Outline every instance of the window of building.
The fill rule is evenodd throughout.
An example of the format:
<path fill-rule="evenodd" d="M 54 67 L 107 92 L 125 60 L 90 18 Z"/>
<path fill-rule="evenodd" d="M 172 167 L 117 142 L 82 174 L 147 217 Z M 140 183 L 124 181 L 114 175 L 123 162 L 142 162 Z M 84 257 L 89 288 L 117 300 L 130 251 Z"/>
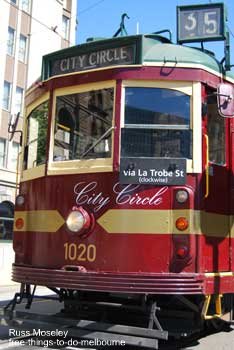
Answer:
<path fill-rule="evenodd" d="M 114 88 L 105 88 L 107 89 L 96 90 L 61 96 L 57 97 L 56 104 L 56 121 L 54 147 L 54 161 L 106 158 L 110 158 L 112 154 L 112 127 L 114 95 Z"/>
<path fill-rule="evenodd" d="M 209 158 L 210 162 L 220 165 L 224 165 L 226 161 L 225 156 L 225 118 L 220 117 L 218 111 L 216 97 L 211 95 L 208 99 L 207 112 L 208 117 L 207 132 L 209 140 Z"/>
<path fill-rule="evenodd" d="M 62 18 L 62 35 L 64 39 L 68 40 L 69 38 L 69 18 L 63 15 Z"/>
<path fill-rule="evenodd" d="M 23 62 L 25 62 L 26 58 L 26 53 L 27 39 L 24 35 L 20 35 L 19 48 L 19 52 L 18 59 Z"/>
<path fill-rule="evenodd" d="M 7 200 L 5 200 L 0 203 L 0 240 L 12 240 L 13 229 L 14 217 L 14 204 L 11 202 Z"/>
<path fill-rule="evenodd" d="M 17 2 L 17 0 L 10 0 L 12 4 L 13 3 L 16 4 Z"/>
<path fill-rule="evenodd" d="M 24 169 L 32 168 L 45 163 L 46 155 L 46 142 L 48 122 L 48 100 L 34 109 L 29 116 L 27 120 L 27 139 L 26 146 L 24 152 Z"/>
<path fill-rule="evenodd" d="M 122 129 L 121 146 L 121 157 L 139 157 L 180 158 L 192 159 L 192 134 L 190 118 L 190 96 L 176 90 L 161 88 L 139 87 L 127 87 L 125 90 L 125 125 Z"/>
<path fill-rule="evenodd" d="M 23 89 L 19 87 L 16 87 L 15 104 L 15 111 L 16 115 L 18 113 L 22 113 L 23 96 Z"/>
<path fill-rule="evenodd" d="M 6 161 L 6 140 L 1 138 L 0 139 L 0 167 L 5 167 L 6 163 L 5 165 Z"/>
<path fill-rule="evenodd" d="M 9 27 L 8 28 L 8 32 L 7 49 L 7 54 L 13 56 L 14 54 L 15 37 L 15 30 L 13 28 Z"/>
<path fill-rule="evenodd" d="M 31 0 L 20 0 L 20 8 L 24 11 L 28 13 L 30 12 L 30 6 Z"/>
<path fill-rule="evenodd" d="M 6 110 L 9 110 L 10 105 L 11 91 L 11 83 L 10 83 L 6 81 L 4 81 L 4 89 L 3 93 L 2 108 Z"/>
<path fill-rule="evenodd" d="M 13 142 L 12 141 L 11 153 L 10 168 L 13 170 L 17 170 L 17 165 L 19 149 L 20 149 L 19 143 Z"/>

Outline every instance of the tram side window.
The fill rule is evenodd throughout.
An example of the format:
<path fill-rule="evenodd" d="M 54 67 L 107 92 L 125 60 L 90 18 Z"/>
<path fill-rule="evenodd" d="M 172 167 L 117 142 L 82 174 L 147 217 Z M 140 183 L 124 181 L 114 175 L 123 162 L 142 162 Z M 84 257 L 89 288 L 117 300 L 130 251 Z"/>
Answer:
<path fill-rule="evenodd" d="M 209 160 L 213 163 L 219 165 L 224 165 L 226 161 L 225 156 L 225 118 L 220 117 L 218 110 L 217 104 L 216 97 L 211 94 L 208 99 L 207 110 L 208 119 L 207 130 L 209 141 Z"/>
<path fill-rule="evenodd" d="M 29 169 L 34 167 L 45 163 L 46 157 L 46 143 L 48 123 L 48 100 L 34 109 L 31 113 L 27 119 L 27 137 L 24 154 L 24 169 Z"/>
<path fill-rule="evenodd" d="M 125 91 L 125 125 L 122 130 L 121 143 L 121 157 L 140 157 L 181 158 L 192 159 L 192 134 L 190 116 L 190 96 L 176 90 L 160 88 L 136 87 L 127 87 Z"/>
<path fill-rule="evenodd" d="M 58 161 L 80 159 L 87 159 L 106 158 L 111 157 L 112 151 L 112 129 L 114 88 L 109 88 L 107 89 L 97 90 L 61 96 L 57 97 L 56 104 L 56 121 L 54 141 L 54 150 L 53 157 L 54 161 Z"/>

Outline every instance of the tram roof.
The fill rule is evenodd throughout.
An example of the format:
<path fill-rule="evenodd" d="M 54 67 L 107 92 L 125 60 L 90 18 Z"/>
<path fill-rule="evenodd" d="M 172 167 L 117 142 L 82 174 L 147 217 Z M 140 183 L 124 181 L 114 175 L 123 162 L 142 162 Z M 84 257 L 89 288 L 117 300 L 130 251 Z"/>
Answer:
<path fill-rule="evenodd" d="M 107 39 L 96 40 L 54 52 L 43 57 L 42 79 L 45 80 L 51 77 L 68 73 L 79 72 L 96 68 L 109 67 L 119 65 L 130 65 L 139 64 L 156 65 L 162 62 L 170 66 L 175 66 L 177 64 L 194 67 L 197 65 L 203 66 L 218 73 L 222 73 L 222 66 L 211 52 L 197 48 L 179 45 L 171 43 L 169 39 L 155 34 L 149 34 L 145 35 L 139 35 L 122 37 Z M 122 55 L 123 57 L 127 56 L 132 58 L 128 60 L 119 60 L 109 62 L 105 62 L 105 57 L 113 57 L 114 53 L 109 54 L 111 50 L 122 50 L 126 50 Z M 102 55 L 102 60 L 104 64 L 100 63 L 92 66 L 89 61 L 91 61 L 91 55 L 98 55 Z M 226 72 L 226 76 L 234 79 L 234 74 L 231 72 Z M 122 53 L 117 52 L 116 57 Z M 69 69 L 64 68 L 69 66 Z"/>

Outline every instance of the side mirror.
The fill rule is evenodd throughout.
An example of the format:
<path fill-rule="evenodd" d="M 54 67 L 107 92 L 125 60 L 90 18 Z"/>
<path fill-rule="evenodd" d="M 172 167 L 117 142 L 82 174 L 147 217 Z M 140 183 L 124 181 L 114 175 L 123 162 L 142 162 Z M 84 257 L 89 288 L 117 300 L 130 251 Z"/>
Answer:
<path fill-rule="evenodd" d="M 234 117 L 234 87 L 230 84 L 224 83 L 222 83 L 218 85 L 217 90 L 217 102 L 218 106 L 219 114 L 224 117 Z"/>
<path fill-rule="evenodd" d="M 16 129 L 18 125 L 20 114 L 20 112 L 18 112 L 17 115 L 11 115 L 11 117 L 8 126 L 8 133 L 10 134 L 9 139 L 9 141 L 12 141 L 13 137 L 14 137 L 15 133 L 20 133 L 20 146 L 22 146 L 22 131 L 20 130 L 16 130 Z"/>

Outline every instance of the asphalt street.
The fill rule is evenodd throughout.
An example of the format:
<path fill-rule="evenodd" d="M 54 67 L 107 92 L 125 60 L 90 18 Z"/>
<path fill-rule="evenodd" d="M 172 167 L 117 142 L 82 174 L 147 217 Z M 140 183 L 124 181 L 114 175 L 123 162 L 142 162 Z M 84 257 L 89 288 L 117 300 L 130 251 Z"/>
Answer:
<path fill-rule="evenodd" d="M 221 332 L 208 335 L 195 341 L 187 347 L 171 347 L 163 346 L 162 349 L 169 350 L 179 349 L 194 350 L 230 350 L 234 349 L 234 325 Z M 57 297 L 46 288 L 37 288 L 36 294 L 41 298 L 36 299 L 31 309 L 26 312 L 44 315 L 53 315 L 60 312 L 63 306 L 63 304 L 56 300 L 49 300 L 41 299 L 42 296 L 48 296 L 53 298 Z M 26 342 L 22 344 L 10 341 L 11 336 L 14 331 L 14 328 L 11 323 L 10 325 L 2 319 L 0 327 L 0 350 L 9 349 L 22 349 L 20 350 L 32 349 L 36 350 L 41 348 L 31 341 L 31 345 L 27 345 Z M 0 311 L 12 299 L 15 293 L 19 291 L 19 286 L 6 286 L 1 288 L 0 293 Z M 60 346 L 50 347 L 50 349 L 65 349 L 67 350 L 82 349 L 76 346 L 71 346 L 66 347 Z M 17 305 L 17 310 L 21 311 L 25 311 L 25 301 L 24 303 Z M 43 347 L 47 348 L 45 338 L 42 337 L 43 343 Z M 35 322 L 35 329 L 38 329 L 39 325 Z M 118 349 L 115 347 L 108 347 L 108 349 Z M 136 350 L 136 348 L 131 348 L 131 350 Z M 127 350 L 126 346 L 122 349 Z M 19 332 L 19 339 L 21 334 Z M 97 350 L 95 346 L 94 350 Z"/>

